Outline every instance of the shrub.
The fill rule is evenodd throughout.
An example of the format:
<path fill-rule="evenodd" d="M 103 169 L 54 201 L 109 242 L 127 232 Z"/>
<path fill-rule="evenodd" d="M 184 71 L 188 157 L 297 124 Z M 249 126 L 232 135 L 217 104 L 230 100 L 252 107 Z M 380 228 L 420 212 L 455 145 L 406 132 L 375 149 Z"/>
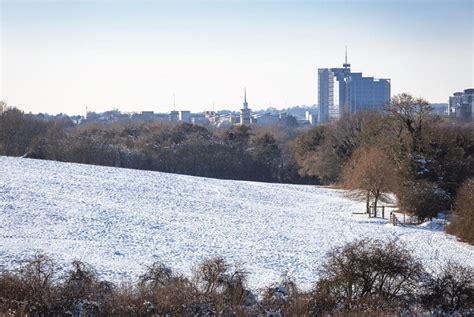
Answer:
<path fill-rule="evenodd" d="M 421 302 L 424 308 L 428 309 L 434 314 L 450 314 L 457 312 L 468 315 L 474 313 L 474 269 L 454 262 L 448 262 L 444 267 L 440 275 L 436 277 L 430 277 L 426 285 L 426 289 L 421 298 Z"/>
<path fill-rule="evenodd" d="M 310 299 L 309 293 L 300 291 L 295 283 L 288 274 L 284 274 L 280 282 L 274 284 L 264 289 L 260 303 L 261 309 L 261 313 L 267 316 L 275 315 L 292 316 L 290 315 L 303 316 L 308 313 L 308 306 Z"/>
<path fill-rule="evenodd" d="M 246 288 L 247 280 L 247 273 L 237 266 L 233 266 L 220 257 L 206 259 L 194 269 L 193 281 L 199 294 L 199 301 L 201 304 L 199 308 L 195 313 L 202 314 L 227 314 L 232 311 L 239 310 L 243 312 L 245 307 L 254 303 L 254 295 Z"/>
<path fill-rule="evenodd" d="M 396 194 L 400 209 L 408 214 L 417 216 L 420 223 L 429 218 L 435 217 L 440 212 L 447 209 L 449 206 L 449 197 L 446 192 L 439 188 L 435 183 L 423 180 L 417 180 L 415 181 L 410 181 L 406 182 L 398 189 Z"/>
<path fill-rule="evenodd" d="M 61 295 L 60 301 L 61 309 L 65 309 L 79 315 L 83 314 L 88 315 L 96 315 L 103 312 L 106 301 L 108 301 L 114 287 L 109 283 L 101 281 L 97 278 L 96 274 L 91 266 L 83 262 L 76 260 L 72 261 L 72 269 L 66 273 L 64 280 L 59 288 Z"/>
<path fill-rule="evenodd" d="M 22 265 L 18 270 L 0 273 L 0 316 L 172 316 L 318 316 L 322 315 L 345 316 L 366 316 L 411 315 L 415 313 L 450 314 L 456 312 L 467 315 L 472 314 L 474 307 L 474 272 L 472 268 L 449 262 L 438 276 L 430 276 L 408 250 L 392 241 L 388 242 L 361 240 L 334 249 L 329 252 L 319 272 L 320 277 L 312 290 L 302 291 L 290 277 L 284 275 L 281 281 L 263 289 L 259 299 L 247 288 L 247 272 L 219 257 L 205 260 L 195 267 L 191 279 L 178 275 L 159 261 L 148 267 L 138 281 L 123 282 L 116 286 L 98 279 L 91 266 L 75 260 L 71 269 L 61 278 L 57 278 L 56 265 L 45 255 L 37 254 Z"/>
<path fill-rule="evenodd" d="M 464 182 L 458 193 L 456 197 L 455 204 L 453 219 L 451 223 L 448 227 L 448 232 L 454 234 L 461 240 L 469 243 L 474 245 L 474 177 Z"/>
<path fill-rule="evenodd" d="M 386 243 L 379 241 L 360 240 L 332 250 L 328 254 L 326 260 L 320 270 L 320 279 L 317 283 L 314 292 L 314 311 L 318 314 L 333 312 L 341 312 L 376 311 L 395 312 L 407 307 L 414 301 L 413 289 L 421 278 L 422 266 L 412 255 L 410 251 L 392 241 Z"/>

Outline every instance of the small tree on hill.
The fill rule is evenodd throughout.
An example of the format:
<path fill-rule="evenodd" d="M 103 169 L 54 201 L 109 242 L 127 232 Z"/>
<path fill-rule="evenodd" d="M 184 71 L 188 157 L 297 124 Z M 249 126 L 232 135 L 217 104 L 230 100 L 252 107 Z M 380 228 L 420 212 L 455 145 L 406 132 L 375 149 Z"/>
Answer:
<path fill-rule="evenodd" d="M 418 180 L 414 181 L 405 181 L 398 187 L 396 192 L 398 203 L 400 210 L 406 213 L 417 217 L 419 224 L 429 218 L 435 217 L 438 213 L 444 210 L 448 207 L 449 197 L 445 191 L 440 188 L 436 183 L 423 180 Z"/>
<path fill-rule="evenodd" d="M 382 194 L 390 190 L 396 176 L 395 167 L 387 155 L 382 150 L 372 147 L 367 148 L 362 148 L 354 152 L 348 162 L 344 165 L 342 173 L 343 184 L 345 188 L 363 190 L 366 194 L 366 204 L 367 212 L 369 212 L 369 206 L 371 198 L 373 198 L 375 208 L 377 208 L 377 204 Z"/>
<path fill-rule="evenodd" d="M 393 120 L 394 127 L 396 131 L 396 136 L 402 146 L 403 151 L 397 154 L 403 155 L 406 154 L 412 154 L 420 151 L 422 135 L 431 114 L 432 109 L 428 102 L 421 98 L 416 98 L 407 93 L 403 93 L 392 97 L 391 104 L 386 108 L 389 115 Z"/>

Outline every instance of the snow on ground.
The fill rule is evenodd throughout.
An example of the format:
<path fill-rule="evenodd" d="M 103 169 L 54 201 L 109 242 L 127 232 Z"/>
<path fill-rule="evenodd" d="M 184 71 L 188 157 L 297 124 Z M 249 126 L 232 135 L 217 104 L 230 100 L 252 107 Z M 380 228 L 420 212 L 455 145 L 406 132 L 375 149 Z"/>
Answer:
<path fill-rule="evenodd" d="M 474 247 L 456 241 L 454 237 L 446 234 L 437 226 L 425 225 L 416 227 L 390 226 L 386 220 L 372 219 L 351 213 L 364 211 L 365 202 L 351 201 L 343 191 L 313 186 L 275 184 L 211 179 L 164 173 L 7 157 L 0 157 L 0 268 L 15 268 L 19 261 L 38 250 L 44 251 L 66 267 L 75 258 L 93 264 L 102 278 L 116 281 L 141 274 L 145 265 L 158 259 L 179 272 L 190 274 L 193 265 L 208 257 L 219 256 L 244 264 L 250 274 L 250 287 L 262 287 L 278 280 L 285 270 L 304 287 L 310 287 L 317 277 L 317 269 L 327 251 L 332 247 L 363 237 L 398 240 L 411 248 L 430 270 L 436 270 L 444 262 L 451 259 L 474 266 Z"/>

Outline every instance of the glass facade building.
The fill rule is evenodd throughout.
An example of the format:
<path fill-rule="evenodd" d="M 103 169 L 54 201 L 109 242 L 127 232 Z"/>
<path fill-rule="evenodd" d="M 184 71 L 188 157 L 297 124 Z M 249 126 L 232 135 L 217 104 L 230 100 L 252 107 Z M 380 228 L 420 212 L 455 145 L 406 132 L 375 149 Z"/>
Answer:
<path fill-rule="evenodd" d="M 368 110 L 383 111 L 387 103 L 390 103 L 391 93 L 391 86 L 390 79 L 377 79 L 373 77 L 365 77 L 360 73 L 355 73 L 351 72 L 350 65 L 346 62 L 343 68 L 324 68 L 318 69 L 318 95 L 319 115 L 318 122 L 323 123 L 336 120 L 345 114 L 350 115 L 363 110 Z"/>

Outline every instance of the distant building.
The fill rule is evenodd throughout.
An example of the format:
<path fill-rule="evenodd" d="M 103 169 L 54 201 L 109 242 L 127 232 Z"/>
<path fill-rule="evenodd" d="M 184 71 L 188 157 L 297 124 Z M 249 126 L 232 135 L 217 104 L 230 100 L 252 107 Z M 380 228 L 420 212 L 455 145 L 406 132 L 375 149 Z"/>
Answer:
<path fill-rule="evenodd" d="M 191 112 L 186 110 L 181 110 L 183 111 L 179 111 L 179 121 L 184 122 L 190 123 L 191 121 Z"/>
<path fill-rule="evenodd" d="M 430 103 L 430 106 L 432 109 L 431 113 L 434 115 L 444 116 L 448 115 L 448 110 L 449 104 L 447 103 Z"/>
<path fill-rule="evenodd" d="M 156 113 L 154 117 L 156 121 L 162 122 L 166 122 L 169 121 L 169 116 L 170 118 L 169 114 L 163 113 Z"/>
<path fill-rule="evenodd" d="M 140 119 L 144 121 L 153 121 L 154 119 L 154 115 L 155 115 L 153 111 L 142 111 L 139 116 Z"/>
<path fill-rule="evenodd" d="M 279 115 L 276 115 L 268 113 L 263 113 L 265 114 L 257 114 L 253 116 L 252 116 L 251 120 L 252 124 L 267 126 L 270 125 L 276 125 L 280 122 L 280 118 Z"/>
<path fill-rule="evenodd" d="M 195 125 L 202 125 L 204 126 L 209 125 L 210 122 L 208 118 L 205 114 L 193 114 L 191 118 L 191 123 Z"/>
<path fill-rule="evenodd" d="M 464 120 L 472 120 L 474 111 L 474 88 L 466 89 L 462 92 L 455 92 L 449 99 L 448 112 L 449 116 L 455 117 Z"/>
<path fill-rule="evenodd" d="M 317 123 L 317 115 L 310 113 L 310 111 L 306 111 L 305 114 L 305 120 L 311 125 L 316 125 Z"/>
<path fill-rule="evenodd" d="M 169 121 L 171 122 L 175 122 L 179 121 L 179 112 L 174 110 L 170 112 L 169 117 Z"/>
<path fill-rule="evenodd" d="M 334 73 L 329 69 L 318 69 L 318 93 L 319 115 L 319 122 L 322 123 L 329 121 L 329 111 L 332 111 L 334 106 Z"/>
<path fill-rule="evenodd" d="M 361 73 L 352 73 L 350 65 L 347 61 L 347 51 L 346 58 L 342 68 L 322 68 L 318 69 L 318 97 L 319 111 L 318 122 L 321 123 L 337 120 L 345 114 L 350 115 L 362 110 L 373 110 L 382 111 L 387 103 L 390 101 L 390 96 L 391 86 L 390 79 L 376 79 L 373 77 L 363 77 Z"/>
<path fill-rule="evenodd" d="M 248 107 L 248 104 L 246 98 L 246 89 L 244 89 L 244 100 L 243 107 L 240 111 L 240 125 L 250 125 L 251 121 L 251 111 Z"/>

